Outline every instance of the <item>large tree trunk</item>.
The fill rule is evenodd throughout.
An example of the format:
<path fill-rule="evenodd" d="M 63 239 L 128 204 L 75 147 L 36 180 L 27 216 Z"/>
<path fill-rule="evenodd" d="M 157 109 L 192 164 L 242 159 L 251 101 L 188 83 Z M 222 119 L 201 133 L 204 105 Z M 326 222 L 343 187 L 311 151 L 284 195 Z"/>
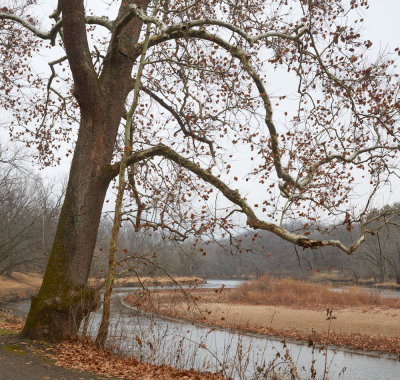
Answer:
<path fill-rule="evenodd" d="M 94 251 L 103 202 L 108 186 L 108 181 L 102 173 L 103 166 L 110 162 L 113 144 L 106 146 L 103 141 L 98 124 L 105 122 L 94 118 L 93 120 L 82 120 L 81 131 L 73 158 L 67 190 L 49 260 L 39 294 L 32 299 L 32 304 L 24 330 L 25 336 L 55 340 L 59 340 L 75 334 L 80 324 L 82 317 L 97 306 L 98 298 L 95 292 L 86 288 L 92 257 Z M 101 118 L 104 112 L 99 111 L 96 118 Z M 87 124 L 97 127 L 88 129 Z M 106 116 L 105 120 L 110 121 Z"/>
<path fill-rule="evenodd" d="M 137 40 L 142 24 L 138 19 L 132 19 L 117 36 L 112 35 L 109 50 L 104 62 L 104 67 L 99 79 L 93 67 L 87 41 L 84 6 L 82 0 L 70 0 L 62 2 L 64 43 L 74 80 L 74 93 L 80 106 L 81 118 L 79 133 L 74 153 L 66 194 L 50 256 L 40 291 L 33 299 L 23 333 L 26 337 L 57 341 L 76 335 L 83 317 L 98 306 L 99 298 L 96 292 L 86 287 L 95 245 L 102 208 L 110 177 L 105 168 L 110 164 L 126 97 L 131 87 L 131 73 L 133 64 L 137 56 L 130 49 Z M 145 8 L 150 0 L 132 0 L 122 3 L 118 18 L 120 19 L 127 14 L 126 3 L 136 3 Z"/>

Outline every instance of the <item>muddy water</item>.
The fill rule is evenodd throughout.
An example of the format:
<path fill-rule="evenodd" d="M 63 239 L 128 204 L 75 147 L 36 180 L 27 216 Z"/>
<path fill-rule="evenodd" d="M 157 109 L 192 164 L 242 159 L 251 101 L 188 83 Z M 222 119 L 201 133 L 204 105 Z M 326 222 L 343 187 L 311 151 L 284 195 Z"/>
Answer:
<path fill-rule="evenodd" d="M 119 346 L 123 353 L 157 364 L 166 363 L 179 367 L 214 371 L 223 369 L 226 375 L 239 379 L 250 379 L 257 378 L 257 373 L 264 371 L 269 365 L 279 372 L 287 374 L 282 378 L 289 378 L 288 371 L 292 366 L 290 362 L 294 363 L 298 373 L 302 379 L 309 379 L 313 360 L 318 380 L 324 378 L 325 367 L 329 369 L 329 375 L 325 378 L 356 380 L 400 379 L 400 360 L 393 356 L 378 356 L 354 353 L 347 351 L 330 349 L 321 351 L 317 349 L 313 350 L 307 346 L 290 342 L 285 345 L 280 341 L 249 334 L 239 334 L 223 330 L 198 327 L 189 324 L 172 321 L 139 313 L 123 304 L 122 298 L 134 290 L 130 288 L 121 288 L 115 290 L 112 302 L 112 326 L 110 336 L 111 342 Z M 219 287 L 224 283 L 226 287 L 235 287 L 239 282 L 211 280 L 201 286 L 210 288 Z M 12 310 L 21 315 L 26 314 L 29 307 L 29 301 L 21 301 L 12 305 Z M 93 315 L 89 331 L 94 335 L 101 318 L 101 310 Z"/>

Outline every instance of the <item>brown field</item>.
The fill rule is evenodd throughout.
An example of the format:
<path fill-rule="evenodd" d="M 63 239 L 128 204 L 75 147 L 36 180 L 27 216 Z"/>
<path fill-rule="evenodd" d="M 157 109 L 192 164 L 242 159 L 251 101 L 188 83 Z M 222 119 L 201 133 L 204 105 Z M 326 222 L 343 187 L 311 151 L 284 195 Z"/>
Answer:
<path fill-rule="evenodd" d="M 39 273 L 27 273 L 13 272 L 10 278 L 6 275 L 0 276 L 0 303 L 12 301 L 28 297 L 36 293 L 41 286 L 43 275 Z M 175 277 L 175 282 L 168 277 L 164 276 L 165 277 L 158 276 L 160 277 L 126 277 L 116 279 L 115 284 L 116 287 L 150 286 L 152 285 L 165 286 L 177 283 L 180 284 L 198 284 L 204 281 L 202 278 L 196 277 Z M 92 287 L 98 287 L 105 281 L 102 279 L 89 278 L 88 285 Z"/>
<path fill-rule="evenodd" d="M 177 284 L 194 284 L 192 285 L 203 283 L 204 279 L 197 277 L 189 277 L 185 276 L 175 277 L 174 276 L 173 281 L 170 277 L 164 276 L 151 277 L 147 276 L 143 276 L 139 277 L 129 277 L 117 278 L 114 283 L 114 287 L 130 287 L 153 286 L 165 286 Z M 87 285 L 94 287 L 98 287 L 104 283 L 103 279 L 90 278 Z"/>
<path fill-rule="evenodd" d="M 355 286 L 344 288 L 340 290 L 333 291 L 331 285 L 314 283 L 286 278 L 281 279 L 275 278 L 267 274 L 252 282 L 243 284 L 229 293 L 229 301 L 233 303 L 242 303 L 254 305 L 295 306 L 301 308 L 331 308 L 358 307 L 377 306 L 395 308 L 400 308 L 400 299 L 394 299 L 384 298 L 376 294 L 370 293 L 367 289 Z"/>
<path fill-rule="evenodd" d="M 42 282 L 42 275 L 37 273 L 25 273 L 13 272 L 11 277 L 4 276 L 0 276 L 0 302 L 6 302 L 11 300 L 15 300 L 19 298 L 24 298 L 29 296 L 36 292 L 39 289 Z"/>
<path fill-rule="evenodd" d="M 253 287 L 248 283 L 236 289 L 203 290 L 199 289 L 188 291 L 193 300 L 188 303 L 188 297 L 180 292 L 160 291 L 144 294 L 129 295 L 124 299 L 130 304 L 171 317 L 199 323 L 306 341 L 341 346 L 359 350 L 392 352 L 400 355 L 400 300 L 391 300 L 367 294 L 365 290 L 356 288 L 336 293 L 332 292 L 328 286 L 287 280 L 269 279 L 266 283 L 270 285 L 264 291 L 259 283 Z"/>

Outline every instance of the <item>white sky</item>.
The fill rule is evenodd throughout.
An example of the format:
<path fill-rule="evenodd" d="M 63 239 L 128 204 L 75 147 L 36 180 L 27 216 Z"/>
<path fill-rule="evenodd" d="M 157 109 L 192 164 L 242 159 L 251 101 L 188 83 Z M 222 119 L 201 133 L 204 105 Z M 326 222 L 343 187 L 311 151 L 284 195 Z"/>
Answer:
<path fill-rule="evenodd" d="M 387 52 L 393 52 L 396 47 L 400 45 L 400 0 L 370 0 L 370 9 L 365 12 L 365 20 L 363 37 L 372 40 L 376 54 L 383 50 Z M 59 167 L 41 170 L 41 175 L 46 178 L 60 180 L 68 175 L 70 160 L 66 158 Z M 290 81 L 285 77 L 280 78 L 279 74 L 269 91 L 281 93 L 286 92 Z M 400 195 L 391 194 L 389 189 L 378 196 L 377 202 L 383 204 L 400 200 Z M 51 4 L 50 10 L 56 5 L 56 0 L 46 1 L 38 1 L 41 9 L 44 15 Z M 2 143 L 8 140 L 7 132 L 0 129 L 0 140 Z M 97 8 L 95 4 L 101 3 L 101 1 L 90 0 L 90 4 L 94 10 Z M 0 114 L 0 122 L 6 117 Z M 276 117 L 280 117 L 277 111 L 275 111 Z M 394 184 L 396 189 L 400 184 Z M 246 172 L 248 168 L 242 168 Z"/>

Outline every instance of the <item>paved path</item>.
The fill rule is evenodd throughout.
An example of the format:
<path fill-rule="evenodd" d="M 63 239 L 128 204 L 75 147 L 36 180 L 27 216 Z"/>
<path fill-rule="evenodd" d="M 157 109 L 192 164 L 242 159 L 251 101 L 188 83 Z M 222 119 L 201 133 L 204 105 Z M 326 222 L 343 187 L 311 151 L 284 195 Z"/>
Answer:
<path fill-rule="evenodd" d="M 17 336 L 8 336 L 0 335 L 0 380 L 89 380 L 111 379 L 103 376 L 88 372 L 84 372 L 77 370 L 64 368 L 54 365 L 51 361 L 43 359 L 37 354 L 31 352 L 27 346 L 23 344 L 21 339 Z"/>

